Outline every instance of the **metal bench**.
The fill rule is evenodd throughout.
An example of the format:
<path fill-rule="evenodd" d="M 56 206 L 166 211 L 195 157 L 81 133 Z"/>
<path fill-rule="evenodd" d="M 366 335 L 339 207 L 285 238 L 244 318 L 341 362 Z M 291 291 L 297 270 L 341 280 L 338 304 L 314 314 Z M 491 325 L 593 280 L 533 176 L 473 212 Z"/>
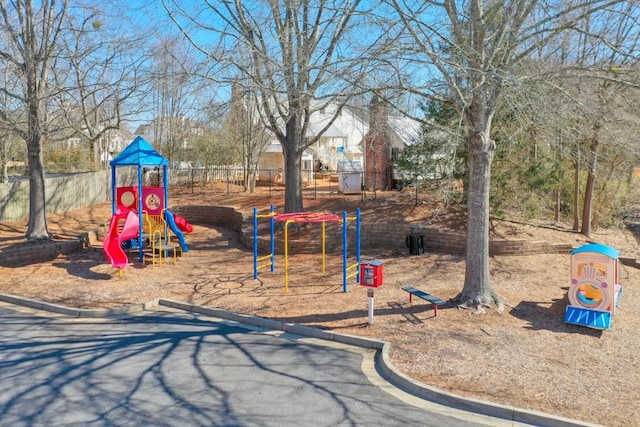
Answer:
<path fill-rule="evenodd" d="M 406 286 L 401 288 L 404 292 L 405 291 L 409 293 L 409 300 L 410 304 L 414 295 L 418 297 L 431 303 L 434 310 L 434 317 L 437 317 L 437 312 L 438 306 L 447 304 L 447 302 L 441 299 L 430 294 L 410 286 Z"/>

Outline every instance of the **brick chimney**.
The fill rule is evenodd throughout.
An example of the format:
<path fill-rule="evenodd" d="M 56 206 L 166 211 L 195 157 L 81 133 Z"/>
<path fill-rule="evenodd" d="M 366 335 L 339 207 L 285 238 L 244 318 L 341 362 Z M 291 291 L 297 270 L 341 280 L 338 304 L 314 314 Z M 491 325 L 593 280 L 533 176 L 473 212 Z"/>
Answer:
<path fill-rule="evenodd" d="M 375 93 L 370 104 L 370 110 L 369 131 L 365 137 L 364 146 L 364 155 L 365 163 L 364 167 L 365 177 L 365 186 L 369 191 L 378 190 L 391 190 L 390 184 L 391 152 L 390 140 L 387 126 L 388 114 L 388 108 L 386 103 Z"/>

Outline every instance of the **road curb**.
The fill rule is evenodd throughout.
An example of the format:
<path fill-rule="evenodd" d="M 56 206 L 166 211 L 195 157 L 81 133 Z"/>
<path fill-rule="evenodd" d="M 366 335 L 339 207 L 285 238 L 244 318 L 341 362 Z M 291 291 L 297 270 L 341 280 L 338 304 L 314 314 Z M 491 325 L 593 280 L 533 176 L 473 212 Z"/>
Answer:
<path fill-rule="evenodd" d="M 473 413 L 529 425 L 555 427 L 597 427 L 598 425 L 544 413 L 491 402 L 462 396 L 450 393 L 419 382 L 399 372 L 390 361 L 388 354 L 390 346 L 386 344 L 383 349 L 376 354 L 376 366 L 381 376 L 397 387 L 430 402 Z"/>
<path fill-rule="evenodd" d="M 556 427 L 590 427 L 598 425 L 548 414 L 455 395 L 421 383 L 399 372 L 390 361 L 389 354 L 390 344 L 384 341 L 333 332 L 303 325 L 232 312 L 226 310 L 206 307 L 171 300 L 159 299 L 135 306 L 104 309 L 77 309 L 7 294 L 0 293 L 0 301 L 77 318 L 103 318 L 133 314 L 156 309 L 160 306 L 208 316 L 266 329 L 277 330 L 296 335 L 336 342 L 362 348 L 376 350 L 375 361 L 376 368 L 381 376 L 396 387 L 425 400 L 445 406 L 487 416 L 529 425 Z"/>
<path fill-rule="evenodd" d="M 158 305 L 156 300 L 144 304 L 122 307 L 102 309 L 84 309 L 72 308 L 60 305 L 12 295 L 3 293 L 0 293 L 0 301 L 12 304 L 49 312 L 60 314 L 71 317 L 78 318 L 98 318 L 119 316 L 133 314 L 152 309 Z"/>
<path fill-rule="evenodd" d="M 381 350 L 387 343 L 379 340 L 369 339 L 351 335 L 337 333 L 303 325 L 291 323 L 250 315 L 241 314 L 220 309 L 211 308 L 169 300 L 159 299 L 158 305 L 227 320 L 267 329 L 279 330 L 292 334 L 352 345 L 363 348 Z"/>

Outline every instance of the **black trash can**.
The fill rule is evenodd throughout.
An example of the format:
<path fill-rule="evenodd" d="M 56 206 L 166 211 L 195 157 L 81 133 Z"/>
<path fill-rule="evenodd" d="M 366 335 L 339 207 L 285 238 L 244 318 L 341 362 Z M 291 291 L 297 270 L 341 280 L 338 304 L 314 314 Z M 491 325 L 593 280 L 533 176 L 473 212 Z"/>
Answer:
<path fill-rule="evenodd" d="M 420 255 L 424 253 L 424 235 L 421 231 L 423 226 L 410 226 L 410 233 L 406 237 L 406 245 L 409 249 L 410 255 Z"/>

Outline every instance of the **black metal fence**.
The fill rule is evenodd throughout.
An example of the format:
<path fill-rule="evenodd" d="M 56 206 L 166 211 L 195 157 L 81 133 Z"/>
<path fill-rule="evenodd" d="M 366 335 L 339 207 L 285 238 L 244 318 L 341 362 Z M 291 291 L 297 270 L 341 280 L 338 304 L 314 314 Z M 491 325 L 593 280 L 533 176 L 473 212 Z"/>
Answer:
<path fill-rule="evenodd" d="M 422 181 L 392 180 L 386 172 L 344 172 L 342 176 L 337 173 L 314 172 L 313 170 L 302 170 L 303 191 L 306 197 L 330 196 L 335 195 L 358 195 L 363 199 L 376 199 L 379 194 L 390 191 L 402 191 L 410 194 L 417 204 L 422 196 L 433 189 L 433 185 L 441 185 L 442 181 L 431 180 L 426 183 Z M 282 169 L 257 169 L 249 177 L 245 177 L 245 169 L 237 166 L 217 166 L 204 168 L 176 169 L 170 171 L 170 185 L 188 186 L 194 193 L 198 188 L 215 186 L 222 192 L 228 195 L 246 192 L 249 186 L 261 189 L 268 189 L 270 196 L 276 191 L 283 190 L 285 185 Z"/>

